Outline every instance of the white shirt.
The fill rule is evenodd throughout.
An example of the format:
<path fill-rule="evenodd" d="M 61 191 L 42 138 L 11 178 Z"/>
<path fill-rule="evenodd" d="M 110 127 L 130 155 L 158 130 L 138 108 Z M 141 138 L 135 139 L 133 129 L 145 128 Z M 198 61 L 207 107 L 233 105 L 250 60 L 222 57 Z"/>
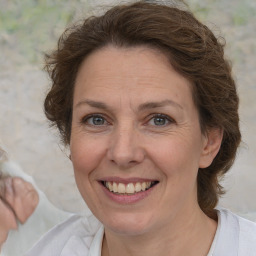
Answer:
<path fill-rule="evenodd" d="M 32 250 L 25 255 L 27 256 L 101 256 L 101 250 L 104 231 L 103 225 L 92 215 L 88 217 L 82 217 L 75 215 L 68 219 L 68 220 L 49 231 L 35 246 Z M 225 209 L 217 209 L 218 217 L 218 227 L 210 250 L 207 256 L 256 256 L 256 223 L 247 220 L 236 215 Z"/>

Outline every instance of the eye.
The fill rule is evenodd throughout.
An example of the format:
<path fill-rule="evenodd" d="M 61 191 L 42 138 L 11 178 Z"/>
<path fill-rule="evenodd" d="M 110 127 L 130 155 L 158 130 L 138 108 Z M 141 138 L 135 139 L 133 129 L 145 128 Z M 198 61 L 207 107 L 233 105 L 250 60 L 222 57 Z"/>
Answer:
<path fill-rule="evenodd" d="M 99 115 L 91 115 L 89 116 L 88 116 L 82 119 L 82 123 L 84 123 L 91 126 L 102 126 L 108 124 L 108 123 L 103 116 Z"/>
<path fill-rule="evenodd" d="M 149 120 L 148 124 L 154 126 L 165 126 L 169 124 L 174 122 L 174 120 L 168 116 L 166 115 L 160 114 L 156 114 Z"/>

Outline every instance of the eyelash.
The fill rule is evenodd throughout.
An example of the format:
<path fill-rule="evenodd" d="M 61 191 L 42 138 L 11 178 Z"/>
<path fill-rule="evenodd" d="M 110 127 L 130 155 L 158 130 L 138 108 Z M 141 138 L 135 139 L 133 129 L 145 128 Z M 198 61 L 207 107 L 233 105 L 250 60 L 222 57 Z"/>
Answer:
<path fill-rule="evenodd" d="M 102 126 L 110 123 L 108 122 L 107 122 L 106 118 L 100 114 L 92 114 L 90 115 L 89 115 L 85 117 L 82 118 L 81 122 L 82 124 L 86 124 L 92 126 Z M 100 125 L 93 124 L 89 124 L 89 122 L 88 122 L 92 117 L 92 119 L 95 118 L 99 118 L 103 120 L 104 122 L 104 124 Z"/>
<path fill-rule="evenodd" d="M 149 120 L 148 118 L 147 124 L 151 121 L 152 121 L 157 118 L 159 118 L 165 120 L 165 123 L 167 120 L 167 125 L 166 123 L 162 125 L 158 125 L 154 124 L 153 126 L 165 127 L 166 126 L 171 123 L 175 123 L 175 121 L 170 117 L 168 115 L 156 113 L 157 114 L 154 114 L 150 115 Z"/>
<path fill-rule="evenodd" d="M 109 123 L 103 115 L 99 114 L 93 114 L 86 116 L 82 118 L 81 123 L 84 124 L 91 126 L 97 126 L 101 127 L 109 124 Z M 149 125 L 150 121 L 152 121 L 157 118 L 162 119 L 166 122 L 162 125 L 152 124 L 152 126 L 155 126 L 164 127 L 171 123 L 175 123 L 175 121 L 167 115 L 163 114 L 155 113 L 157 114 L 151 114 L 148 118 L 146 123 L 145 124 L 145 125 Z M 94 124 L 90 124 L 89 121 L 92 117 L 92 121 L 93 123 L 93 118 L 100 118 L 105 123 L 103 124 L 98 124 L 100 125 Z M 167 121 L 167 125 L 166 123 Z"/>

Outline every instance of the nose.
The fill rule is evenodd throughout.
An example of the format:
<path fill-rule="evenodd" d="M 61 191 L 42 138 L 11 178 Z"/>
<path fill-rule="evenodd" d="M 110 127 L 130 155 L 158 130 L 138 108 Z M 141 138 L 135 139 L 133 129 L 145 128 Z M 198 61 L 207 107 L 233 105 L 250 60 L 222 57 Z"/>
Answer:
<path fill-rule="evenodd" d="M 123 129 L 118 129 L 112 134 L 110 144 L 109 146 L 107 155 L 109 160 L 114 163 L 120 168 L 126 169 L 131 167 L 142 162 L 144 160 L 145 154 L 140 136 L 136 130 L 135 131 L 132 127 L 128 129 L 127 128 Z"/>

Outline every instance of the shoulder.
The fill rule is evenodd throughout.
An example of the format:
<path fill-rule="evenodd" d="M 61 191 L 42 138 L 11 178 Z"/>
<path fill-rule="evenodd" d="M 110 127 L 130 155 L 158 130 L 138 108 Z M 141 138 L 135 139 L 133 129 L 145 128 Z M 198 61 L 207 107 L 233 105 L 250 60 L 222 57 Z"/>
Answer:
<path fill-rule="evenodd" d="M 238 217 L 239 223 L 240 232 L 239 233 L 240 237 L 239 242 L 239 251 L 241 255 L 254 255 L 256 256 L 256 223 L 248 220 L 241 217 Z"/>
<path fill-rule="evenodd" d="M 222 244 L 225 242 L 230 247 L 237 248 L 237 255 L 241 256 L 245 256 L 249 255 L 251 256 L 256 255 L 256 223 L 255 223 L 237 215 L 225 209 L 219 209 L 219 219 L 221 223 L 221 228 Z"/>
<path fill-rule="evenodd" d="M 28 256 L 63 256 L 80 255 L 81 251 L 85 256 L 89 251 L 92 243 L 95 238 L 96 234 L 102 229 L 103 230 L 102 224 L 92 215 L 88 217 L 76 215 L 72 215 L 69 219 L 53 228 L 43 236 L 35 246 L 25 255 Z"/>

